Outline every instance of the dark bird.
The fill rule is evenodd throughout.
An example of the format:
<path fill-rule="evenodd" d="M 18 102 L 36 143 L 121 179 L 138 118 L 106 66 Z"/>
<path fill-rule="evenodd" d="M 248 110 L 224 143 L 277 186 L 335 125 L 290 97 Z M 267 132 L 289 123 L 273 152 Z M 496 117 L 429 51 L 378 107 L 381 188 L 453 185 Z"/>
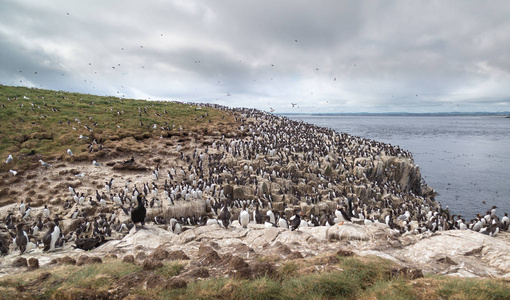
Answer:
<path fill-rule="evenodd" d="M 138 206 L 133 210 L 131 212 L 131 219 L 135 224 L 139 222 L 141 223 L 141 227 L 143 227 L 145 223 L 146 211 L 146 209 L 144 205 L 145 200 L 143 195 L 138 193 L 137 198 Z"/>
<path fill-rule="evenodd" d="M 23 229 L 23 225 L 24 227 L 25 223 L 20 223 L 15 227 L 17 228 L 16 241 L 16 246 L 20 249 L 21 253 L 22 254 L 25 250 L 28 242 L 28 238 L 26 233 Z"/>
<path fill-rule="evenodd" d="M 228 208 L 227 203 L 228 202 L 224 201 L 224 205 L 219 215 L 219 220 L 221 220 L 223 227 L 228 228 L 228 227 L 230 223 L 231 214 Z"/>
<path fill-rule="evenodd" d="M 78 248 L 86 251 L 91 250 L 99 246 L 105 242 L 105 240 L 104 235 L 100 234 L 95 237 L 91 238 L 77 238 L 75 242 L 75 248 Z"/>

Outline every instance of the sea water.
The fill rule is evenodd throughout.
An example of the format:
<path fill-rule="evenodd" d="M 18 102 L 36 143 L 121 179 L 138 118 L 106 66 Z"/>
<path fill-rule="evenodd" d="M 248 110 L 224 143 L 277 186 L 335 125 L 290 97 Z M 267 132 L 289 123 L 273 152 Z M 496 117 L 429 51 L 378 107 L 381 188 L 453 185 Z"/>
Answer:
<path fill-rule="evenodd" d="M 499 116 L 403 116 L 357 115 L 353 116 L 333 115 L 283 115 L 293 120 L 299 120 L 345 133 L 394 145 L 399 145 L 402 149 L 410 151 L 413 155 L 414 161 L 420 168 L 422 177 L 437 193 L 436 199 L 445 207 L 449 207 L 452 214 L 460 214 L 467 220 L 474 218 L 477 213 L 485 214 L 493 205 L 498 206 L 497 215 L 501 217 L 505 211 L 510 213 L 510 118 Z"/>

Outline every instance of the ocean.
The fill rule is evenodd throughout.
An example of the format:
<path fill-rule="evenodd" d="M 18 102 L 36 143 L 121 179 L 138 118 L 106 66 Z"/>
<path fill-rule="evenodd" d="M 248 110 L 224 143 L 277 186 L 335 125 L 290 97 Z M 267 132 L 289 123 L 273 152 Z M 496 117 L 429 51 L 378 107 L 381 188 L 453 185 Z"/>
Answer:
<path fill-rule="evenodd" d="M 474 218 L 477 213 L 483 214 L 494 205 L 498 206 L 497 215 L 501 217 L 505 211 L 510 213 L 510 119 L 502 116 L 424 116 L 338 115 L 282 115 L 290 119 L 302 121 L 357 136 L 399 146 L 413 154 L 414 161 L 420 168 L 422 176 L 428 185 L 434 188 L 437 193 L 436 199 L 445 207 L 449 207 L 452 214 L 460 214 L 467 220 Z"/>

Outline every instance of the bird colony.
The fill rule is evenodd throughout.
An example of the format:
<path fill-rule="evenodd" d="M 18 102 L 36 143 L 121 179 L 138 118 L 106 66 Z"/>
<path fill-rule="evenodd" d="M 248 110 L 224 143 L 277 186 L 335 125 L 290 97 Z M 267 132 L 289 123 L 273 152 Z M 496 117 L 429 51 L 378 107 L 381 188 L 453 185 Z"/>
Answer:
<path fill-rule="evenodd" d="M 267 227 L 280 227 L 295 231 L 308 226 L 341 226 L 347 222 L 370 226 L 374 223 L 384 223 L 398 234 L 415 234 L 447 230 L 472 230 L 494 235 L 508 228 L 508 215 L 498 219 L 495 206 L 485 214 L 467 221 L 462 216 L 454 215 L 435 201 L 435 191 L 423 181 L 410 153 L 395 146 L 366 139 L 251 109 L 233 109 L 215 105 L 210 106 L 234 114 L 237 126 L 230 131 L 147 140 L 142 143 L 155 143 L 155 148 L 165 151 L 125 153 L 125 158 L 109 156 L 109 147 L 100 148 L 107 154 L 92 162 L 74 161 L 71 149 L 66 152 L 70 159 L 65 162 L 40 160 L 39 176 L 57 178 L 61 174 L 72 173 L 71 178 L 63 176 L 60 182 L 50 182 L 62 188 L 49 203 L 39 207 L 33 207 L 21 199 L 2 209 L 0 249 L 2 254 L 35 251 L 57 251 L 66 244 L 85 250 L 90 250 L 113 239 L 120 239 L 131 230 L 144 230 L 145 225 L 158 226 L 177 234 L 197 226 L 221 226 L 227 231 L 234 227 L 246 227 L 250 223 L 263 224 Z M 9 164 L 16 158 L 10 155 L 4 163 Z"/>

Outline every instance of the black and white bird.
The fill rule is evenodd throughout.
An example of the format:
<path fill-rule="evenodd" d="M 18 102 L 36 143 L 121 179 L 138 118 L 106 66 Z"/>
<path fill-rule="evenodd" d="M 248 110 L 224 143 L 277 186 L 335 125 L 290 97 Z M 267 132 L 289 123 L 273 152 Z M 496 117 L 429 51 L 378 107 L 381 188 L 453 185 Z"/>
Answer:
<path fill-rule="evenodd" d="M 230 224 L 231 213 L 230 212 L 226 201 L 225 201 L 222 209 L 219 214 L 218 218 L 221 222 L 224 228 L 228 228 Z"/>
<path fill-rule="evenodd" d="M 290 227 L 291 231 L 292 231 L 298 228 L 301 224 L 301 220 L 302 212 L 300 211 L 296 211 L 294 215 L 291 219 L 291 225 Z"/>
<path fill-rule="evenodd" d="M 46 218 L 50 218 L 50 211 L 47 206 L 48 205 L 45 205 L 43 211 L 43 217 Z"/>

